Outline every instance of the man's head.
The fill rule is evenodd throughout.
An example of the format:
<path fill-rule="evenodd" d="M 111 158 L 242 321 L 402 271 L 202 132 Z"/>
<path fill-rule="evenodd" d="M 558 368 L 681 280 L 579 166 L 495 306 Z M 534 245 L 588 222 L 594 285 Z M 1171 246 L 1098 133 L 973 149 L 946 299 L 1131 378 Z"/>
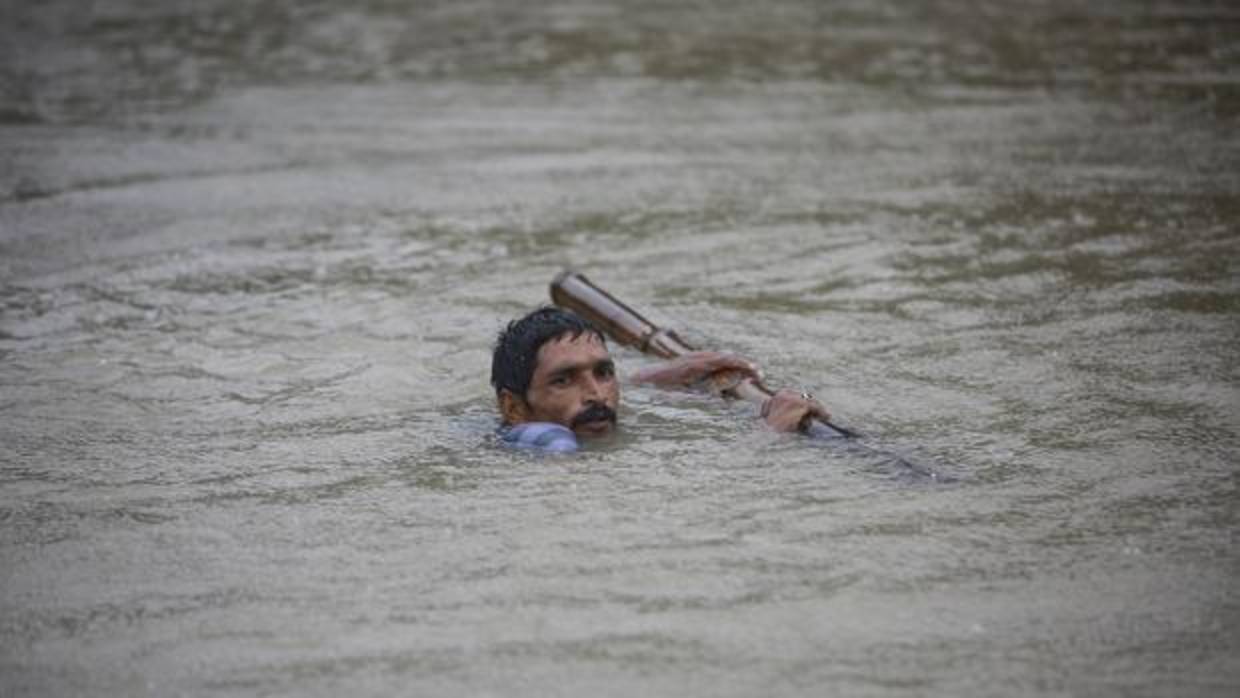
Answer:
<path fill-rule="evenodd" d="M 567 311 L 546 306 L 509 324 L 500 334 L 494 350 L 491 381 L 496 390 L 499 408 L 504 422 L 511 425 L 527 422 L 555 422 L 567 427 L 580 435 L 599 435 L 608 433 L 614 428 L 619 398 L 619 386 L 614 367 L 601 332 L 581 318 Z"/>

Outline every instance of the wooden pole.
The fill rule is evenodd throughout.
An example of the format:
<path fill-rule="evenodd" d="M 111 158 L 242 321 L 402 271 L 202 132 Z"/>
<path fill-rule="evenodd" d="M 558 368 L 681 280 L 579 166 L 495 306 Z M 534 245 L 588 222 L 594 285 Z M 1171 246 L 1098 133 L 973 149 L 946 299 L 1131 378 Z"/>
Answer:
<path fill-rule="evenodd" d="M 619 344 L 635 348 L 644 353 L 667 359 L 674 358 L 697 350 L 670 329 L 659 328 L 628 306 L 591 282 L 582 274 L 567 270 L 556 277 L 549 286 L 553 303 L 574 312 L 592 323 Z M 713 393 L 726 399 L 742 399 L 760 405 L 773 395 L 773 391 L 755 379 L 737 371 L 726 370 L 717 372 L 708 377 L 704 385 Z M 825 420 L 816 419 L 804 425 L 803 431 L 820 436 L 853 438 L 859 436 L 854 431 Z"/>

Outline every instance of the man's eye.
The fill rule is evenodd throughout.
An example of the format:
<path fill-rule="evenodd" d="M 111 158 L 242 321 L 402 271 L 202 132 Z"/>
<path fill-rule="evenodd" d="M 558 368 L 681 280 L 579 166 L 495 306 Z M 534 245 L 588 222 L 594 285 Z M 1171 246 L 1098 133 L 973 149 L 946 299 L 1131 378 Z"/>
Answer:
<path fill-rule="evenodd" d="M 569 384 L 569 379 L 565 376 L 557 376 L 550 379 L 550 384 L 554 386 L 565 386 Z"/>
<path fill-rule="evenodd" d="M 614 374 L 614 366 L 610 364 L 606 364 L 599 366 L 596 370 L 597 375 L 604 377 L 612 377 Z"/>

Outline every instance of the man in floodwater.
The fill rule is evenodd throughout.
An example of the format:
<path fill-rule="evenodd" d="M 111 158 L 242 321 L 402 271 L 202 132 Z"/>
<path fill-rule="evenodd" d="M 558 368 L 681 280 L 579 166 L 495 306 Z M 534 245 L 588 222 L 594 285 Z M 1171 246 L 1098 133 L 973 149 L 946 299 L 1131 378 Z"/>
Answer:
<path fill-rule="evenodd" d="M 578 447 L 578 438 L 607 435 L 615 429 L 621 390 L 616 369 L 601 331 L 572 312 L 546 306 L 510 323 L 500 334 L 494 350 L 491 382 L 495 389 L 503 424 L 502 437 L 510 444 L 553 451 L 573 451 Z M 759 370 L 753 363 L 735 356 L 714 352 L 696 352 L 637 372 L 632 380 L 667 387 L 689 387 L 720 371 L 737 371 L 756 378 Z M 780 390 L 763 405 L 760 413 L 767 424 L 776 431 L 795 431 L 810 415 L 828 419 L 827 409 L 810 397 L 789 390 Z"/>

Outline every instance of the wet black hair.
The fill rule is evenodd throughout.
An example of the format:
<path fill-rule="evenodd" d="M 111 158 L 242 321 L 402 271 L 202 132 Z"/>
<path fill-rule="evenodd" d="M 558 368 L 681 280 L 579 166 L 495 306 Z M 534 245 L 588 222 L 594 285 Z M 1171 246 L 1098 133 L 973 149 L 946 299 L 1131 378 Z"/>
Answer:
<path fill-rule="evenodd" d="M 525 316 L 509 323 L 498 336 L 493 355 L 491 381 L 498 395 L 505 389 L 524 400 L 536 369 L 538 351 L 547 342 L 569 335 L 574 339 L 586 333 L 592 334 L 605 344 L 605 337 L 595 326 L 573 313 L 556 307 L 546 306 L 533 311 Z"/>

